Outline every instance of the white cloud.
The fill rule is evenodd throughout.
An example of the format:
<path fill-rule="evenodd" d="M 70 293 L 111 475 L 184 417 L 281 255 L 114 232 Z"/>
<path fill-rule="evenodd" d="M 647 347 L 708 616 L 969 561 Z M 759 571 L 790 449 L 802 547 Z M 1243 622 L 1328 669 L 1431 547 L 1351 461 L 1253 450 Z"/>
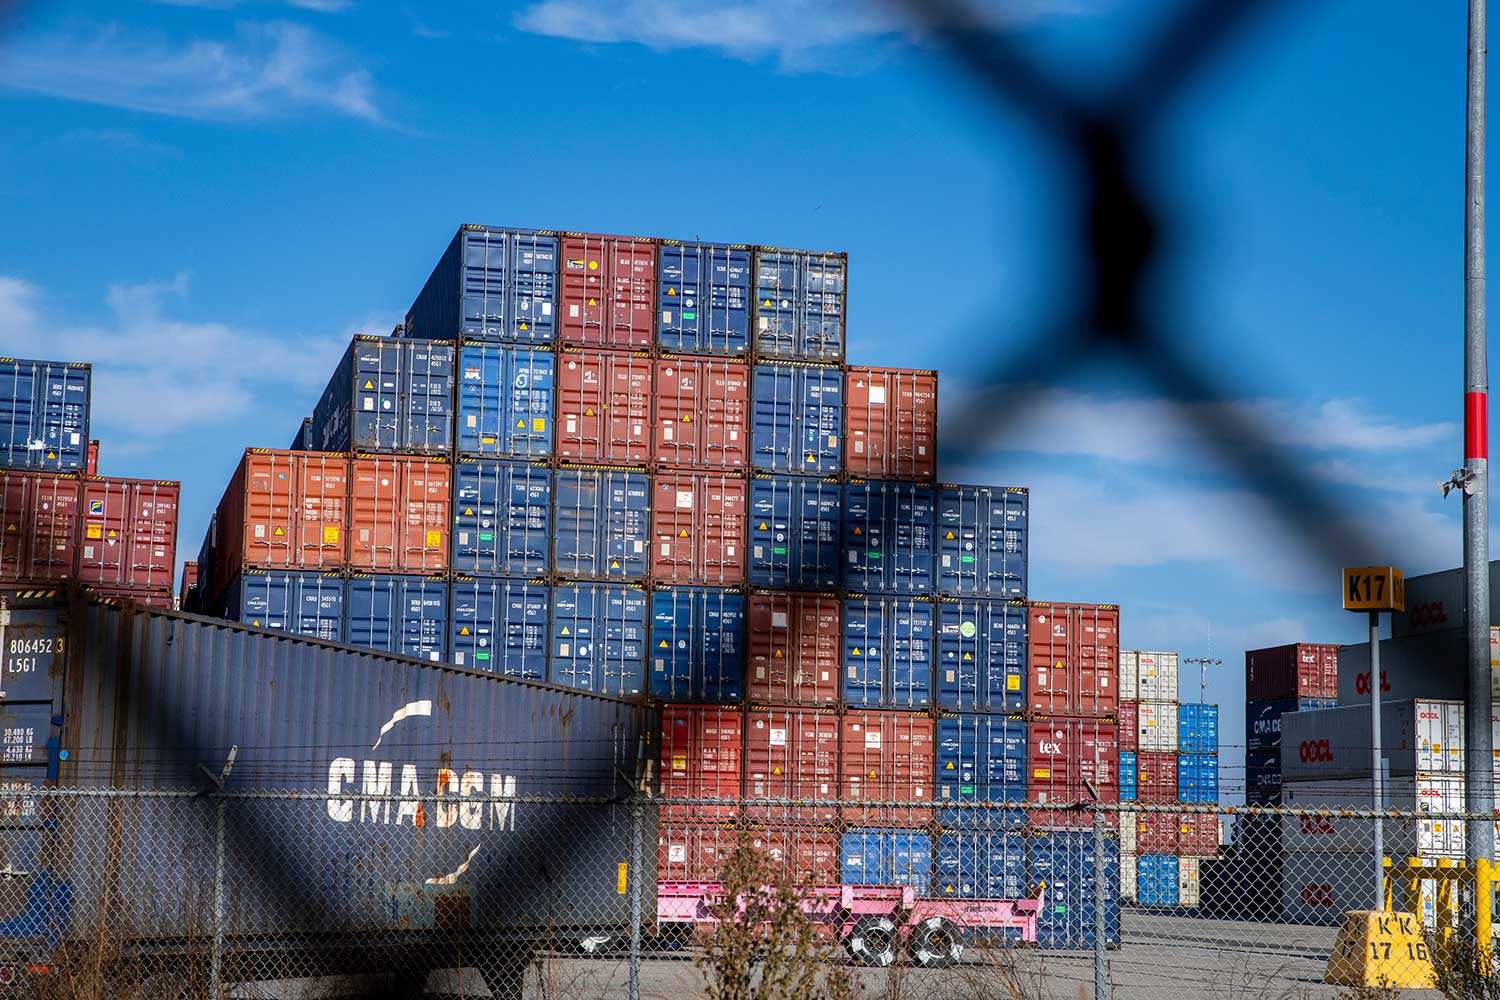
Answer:
<path fill-rule="evenodd" d="M 67 132 L 60 138 L 64 143 L 98 145 L 121 151 L 159 156 L 174 159 L 182 159 L 184 153 L 176 147 L 147 140 L 137 133 L 127 129 L 106 128 L 102 129 L 78 129 Z"/>
<path fill-rule="evenodd" d="M 328 13 L 338 13 L 353 7 L 353 0 L 280 0 L 285 6 Z M 241 5 L 248 0 L 153 0 L 157 3 L 170 6 L 218 9 L 230 9 Z"/>
<path fill-rule="evenodd" d="M 284 22 L 239 24 L 232 38 L 221 40 L 195 39 L 182 43 L 133 34 L 115 25 L 97 29 L 91 35 L 58 34 L 20 39 L 10 44 L 0 62 L 0 87 L 144 112 L 211 120 L 257 119 L 304 111 L 331 112 L 380 123 L 372 76 L 308 27 Z"/>

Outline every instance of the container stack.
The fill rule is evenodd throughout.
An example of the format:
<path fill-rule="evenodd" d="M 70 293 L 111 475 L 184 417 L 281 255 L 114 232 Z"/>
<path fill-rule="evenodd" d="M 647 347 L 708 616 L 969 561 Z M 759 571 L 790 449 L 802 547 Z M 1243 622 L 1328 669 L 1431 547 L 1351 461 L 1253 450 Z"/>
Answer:
<path fill-rule="evenodd" d="M 1334 707 L 1338 692 L 1338 645 L 1299 643 L 1246 651 L 1245 666 L 1247 700 L 1245 741 L 1246 751 L 1246 802 L 1255 805 L 1281 805 L 1281 717 L 1288 713 Z"/>
<path fill-rule="evenodd" d="M 180 485 L 176 482 L 98 476 L 98 442 L 88 438 L 92 374 L 88 364 L 0 358 L 0 581 L 11 584 L 46 586 L 70 581 L 79 582 L 99 594 L 166 608 L 172 606 Z"/>

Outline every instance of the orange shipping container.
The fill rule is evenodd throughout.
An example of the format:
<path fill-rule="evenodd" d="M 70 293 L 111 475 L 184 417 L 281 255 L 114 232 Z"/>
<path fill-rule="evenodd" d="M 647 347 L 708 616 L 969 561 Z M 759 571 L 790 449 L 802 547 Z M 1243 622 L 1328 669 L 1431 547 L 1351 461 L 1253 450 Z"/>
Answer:
<path fill-rule="evenodd" d="M 818 805 L 749 805 L 746 812 L 752 817 L 777 821 L 831 822 L 835 818 L 838 783 L 839 718 L 827 710 L 754 708 L 745 713 L 745 793 L 747 798 L 817 800 Z"/>
<path fill-rule="evenodd" d="M 361 455 L 352 459 L 348 556 L 350 569 L 417 575 L 437 574 L 446 571 L 450 514 L 451 468 L 446 461 L 417 456 Z"/>
<path fill-rule="evenodd" d="M 931 371 L 868 367 L 850 367 L 846 374 L 846 472 L 858 476 L 876 478 L 930 480 L 936 475 L 937 405 L 937 374 Z"/>
<path fill-rule="evenodd" d="M 0 469 L 0 581 L 61 582 L 73 577 L 80 492 L 79 476 L 15 469 Z"/>
<path fill-rule="evenodd" d="M 1034 602 L 1029 608 L 1029 665 L 1028 704 L 1031 711 L 1057 715 L 1113 716 L 1118 708 L 1119 609 L 1111 605 L 1071 604 Z"/>
<path fill-rule="evenodd" d="M 655 413 L 651 458 L 660 465 L 699 468 L 744 469 L 748 461 L 749 366 L 745 363 L 719 359 L 672 356 L 655 361 Z"/>
<path fill-rule="evenodd" d="M 665 809 L 666 815 L 699 819 L 729 819 L 737 814 L 742 791 L 742 758 L 743 714 L 739 709 L 715 706 L 669 705 L 661 709 L 661 790 L 664 797 L 725 800 L 723 805 L 697 804 L 670 804 Z"/>
<path fill-rule="evenodd" d="M 841 797 L 846 803 L 868 803 L 864 805 L 844 805 L 840 816 L 848 822 L 865 825 L 889 825 L 906 826 L 931 822 L 934 766 L 933 719 L 913 712 L 850 711 L 841 717 L 840 761 Z"/>
<path fill-rule="evenodd" d="M 777 871 L 796 881 L 810 876 L 814 885 L 836 885 L 839 881 L 839 867 L 840 837 L 832 831 L 802 827 L 775 826 L 755 829 L 752 833 L 752 846 L 764 853 L 771 862 L 773 871 Z"/>
<path fill-rule="evenodd" d="M 218 539 L 214 580 L 227 587 L 245 567 L 326 571 L 341 569 L 347 558 L 345 550 L 350 459 L 334 453 L 247 449 L 217 508 Z"/>
<path fill-rule="evenodd" d="M 570 233 L 562 237 L 560 270 L 561 320 L 558 339 L 564 344 L 635 349 L 652 347 L 656 304 L 657 245 L 655 240 Z"/>
<path fill-rule="evenodd" d="M 112 477 L 88 477 L 82 480 L 75 577 L 84 584 L 167 592 L 169 604 L 176 571 L 175 547 L 179 516 L 180 484 L 174 481 L 135 480 Z"/>
<path fill-rule="evenodd" d="M 746 692 L 750 702 L 777 705 L 832 705 L 838 698 L 841 649 L 840 600 L 832 595 L 756 591 L 749 596 L 746 624 L 747 674 Z"/>
<path fill-rule="evenodd" d="M 647 354 L 610 351 L 573 351 L 562 352 L 558 362 L 554 453 L 565 459 L 626 465 L 645 465 L 650 459 L 653 361 Z"/>
<path fill-rule="evenodd" d="M 651 506 L 653 531 L 652 572 L 656 581 L 721 586 L 735 586 L 745 581 L 745 543 L 747 500 L 747 481 L 735 474 L 660 472 L 654 478 L 654 494 Z"/>
<path fill-rule="evenodd" d="M 659 839 L 657 877 L 660 881 L 710 881 L 718 879 L 721 867 L 727 861 L 735 846 L 739 833 L 730 826 L 722 824 L 669 821 L 660 824 L 658 834 Z"/>

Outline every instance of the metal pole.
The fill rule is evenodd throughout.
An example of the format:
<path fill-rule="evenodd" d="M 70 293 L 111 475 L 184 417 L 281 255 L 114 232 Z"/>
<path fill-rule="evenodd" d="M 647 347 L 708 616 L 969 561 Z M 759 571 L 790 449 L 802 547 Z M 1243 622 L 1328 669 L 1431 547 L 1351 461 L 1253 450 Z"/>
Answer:
<path fill-rule="evenodd" d="M 1370 668 L 1371 675 L 1372 777 L 1372 808 L 1377 811 L 1385 809 L 1383 780 L 1381 719 L 1380 708 L 1379 613 L 1372 610 L 1369 615 Z M 1379 911 L 1384 909 L 1384 859 L 1383 818 L 1376 816 L 1373 823 L 1373 860 L 1374 880 L 1372 909 Z"/>
<path fill-rule="evenodd" d="M 225 804 L 222 798 L 215 796 L 215 867 L 213 897 L 214 929 L 209 975 L 210 998 L 218 1000 L 222 997 L 222 958 L 224 946 L 224 880 L 225 858 Z"/>
<path fill-rule="evenodd" d="M 642 906 L 641 893 L 644 882 L 642 865 L 643 817 L 643 808 L 639 794 L 633 798 L 631 806 L 631 856 L 629 876 L 630 888 L 630 934 L 629 947 L 628 1000 L 640 1000 L 640 975 L 642 932 Z"/>
<path fill-rule="evenodd" d="M 1469 0 L 1465 218 L 1464 332 L 1465 336 L 1465 458 L 1466 478 L 1463 502 L 1463 540 L 1467 621 L 1466 778 L 1466 811 L 1472 815 L 1491 816 L 1494 804 L 1491 715 L 1487 437 L 1487 355 L 1486 336 L 1484 207 L 1486 56 L 1486 0 Z M 1471 861 L 1494 858 L 1493 825 L 1489 822 L 1467 822 L 1467 854 Z"/>
<path fill-rule="evenodd" d="M 1094 919 L 1094 956 L 1095 1000 L 1104 1000 L 1108 999 L 1106 956 L 1106 901 L 1112 887 L 1118 893 L 1118 886 L 1111 887 L 1107 885 L 1106 846 L 1105 828 L 1106 818 L 1115 814 L 1105 812 L 1096 806 L 1094 810 L 1093 837 L 1094 857 L 1093 899 Z"/>

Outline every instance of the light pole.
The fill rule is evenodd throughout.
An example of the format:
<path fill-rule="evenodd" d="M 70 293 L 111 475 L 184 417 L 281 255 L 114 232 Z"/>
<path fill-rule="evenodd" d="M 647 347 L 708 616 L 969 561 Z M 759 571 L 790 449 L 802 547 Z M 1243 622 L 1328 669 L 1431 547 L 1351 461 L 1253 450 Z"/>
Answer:
<path fill-rule="evenodd" d="M 1191 657 L 1183 659 L 1186 663 L 1199 665 L 1200 671 L 1200 704 L 1206 703 L 1206 669 L 1210 666 L 1217 666 L 1223 663 L 1222 658 L 1202 657 Z"/>

